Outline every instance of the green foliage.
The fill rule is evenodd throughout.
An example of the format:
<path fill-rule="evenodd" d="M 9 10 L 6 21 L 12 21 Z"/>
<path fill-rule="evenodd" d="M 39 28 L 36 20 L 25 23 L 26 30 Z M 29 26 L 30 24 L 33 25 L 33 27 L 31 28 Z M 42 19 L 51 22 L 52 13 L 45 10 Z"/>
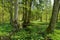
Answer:
<path fill-rule="evenodd" d="M 11 36 L 12 40 L 24 40 L 22 39 L 27 40 L 40 40 L 38 39 L 44 40 L 44 37 L 42 35 L 44 34 L 41 32 L 45 32 L 44 31 L 47 27 L 48 23 L 43 23 L 33 22 L 33 25 L 30 25 L 27 30 L 27 31 L 23 29 L 22 29 L 18 32 L 14 34 Z M 5 25 L 0 25 L 0 36 L 8 36 L 10 31 L 13 29 L 11 25 L 9 24 L 3 24 Z M 60 40 L 60 30 L 58 29 L 57 28 L 54 32 L 54 34 L 49 34 L 48 36 L 52 38 L 54 40 Z"/>
<path fill-rule="evenodd" d="M 44 36 L 43 38 L 46 28 L 48 27 L 51 15 L 52 9 L 51 0 L 34 0 L 32 1 L 31 12 L 31 21 L 29 22 L 31 22 L 29 26 L 28 25 L 28 29 L 24 30 L 24 29 L 19 30 L 19 32 L 17 32 L 11 36 L 12 40 L 44 40 Z M 13 29 L 13 27 L 9 24 L 10 20 L 10 14 L 9 9 L 11 12 L 10 7 L 12 7 L 13 8 L 13 12 L 12 12 L 14 16 L 14 1 L 15 0 L 13 0 L 13 4 L 11 1 L 12 0 L 4 0 L 4 4 L 2 4 L 2 0 L 0 0 L 0 29 L 0 36 L 9 36 L 9 34 Z M 54 32 L 54 34 L 49 34 L 48 36 L 54 40 L 60 40 L 60 18 L 58 18 L 58 22 L 56 26 L 57 26 Z M 29 2 L 28 4 L 28 5 L 23 5 L 23 1 L 21 0 L 18 5 L 19 7 L 19 9 L 18 14 L 19 12 L 18 16 L 18 20 L 19 24 L 21 21 L 19 20 L 22 20 L 23 16 L 23 7 L 27 8 L 27 12 L 29 9 Z M 2 19 L 4 19 L 4 21 L 5 24 L 1 24 L 3 21 L 3 20 L 1 20 Z M 41 18 L 42 16 L 42 22 L 40 22 Z M 57 17 L 60 17 L 60 13 L 59 16 Z M 4 15 L 1 14 L 5 13 L 4 14 Z M 28 0 L 29 1 L 30 3 L 30 0 Z M 3 11 L 3 9 L 4 9 L 4 10 Z M 47 21 L 46 22 L 46 20 L 47 20 Z M 21 22 L 21 24 L 22 24 L 22 23 Z"/>

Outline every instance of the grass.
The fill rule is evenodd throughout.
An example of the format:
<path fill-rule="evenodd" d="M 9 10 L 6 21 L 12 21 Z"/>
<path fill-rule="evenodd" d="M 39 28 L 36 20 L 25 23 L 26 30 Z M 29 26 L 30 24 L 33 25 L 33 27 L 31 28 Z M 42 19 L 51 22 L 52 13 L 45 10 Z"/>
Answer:
<path fill-rule="evenodd" d="M 41 34 L 38 32 L 44 32 L 47 27 L 48 27 L 48 23 L 42 23 L 34 22 L 36 23 L 32 23 L 30 24 L 34 24 L 27 27 L 30 29 L 26 31 L 27 30 L 22 29 L 18 32 L 11 36 L 12 40 L 40 40 L 38 39 L 42 40 L 45 38 L 42 37 L 43 33 Z M 0 26 L 0 36 L 9 36 L 9 33 L 13 28 L 11 25 L 6 23 L 7 24 L 1 25 Z M 53 40 L 60 40 L 60 28 L 59 30 L 60 21 L 59 23 L 58 21 L 57 26 L 55 30 L 54 34 L 52 34 L 50 35 Z"/>

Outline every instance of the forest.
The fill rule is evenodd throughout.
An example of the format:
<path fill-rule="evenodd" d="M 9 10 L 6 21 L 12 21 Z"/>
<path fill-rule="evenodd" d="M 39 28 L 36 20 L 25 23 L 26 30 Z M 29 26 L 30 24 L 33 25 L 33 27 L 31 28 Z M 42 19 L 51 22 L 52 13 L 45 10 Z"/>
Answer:
<path fill-rule="evenodd" d="M 60 0 L 0 0 L 0 40 L 60 40 L 60 10 L 59 12 L 60 8 Z"/>

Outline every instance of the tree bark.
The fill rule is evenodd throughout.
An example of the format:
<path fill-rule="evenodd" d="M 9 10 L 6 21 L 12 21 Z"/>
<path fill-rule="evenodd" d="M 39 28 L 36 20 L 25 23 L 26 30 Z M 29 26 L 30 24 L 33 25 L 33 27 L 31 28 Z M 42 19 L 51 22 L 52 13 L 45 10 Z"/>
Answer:
<path fill-rule="evenodd" d="M 4 24 L 4 0 L 2 0 L 2 24 Z"/>
<path fill-rule="evenodd" d="M 54 3 L 52 13 L 51 19 L 48 27 L 46 30 L 47 35 L 45 36 L 45 40 L 52 40 L 52 39 L 48 37 L 50 36 L 46 36 L 53 33 L 54 33 L 54 29 L 55 29 L 58 16 L 59 10 L 59 4 L 60 0 L 54 0 Z"/>
<path fill-rule="evenodd" d="M 32 0 L 25 0 L 24 2 L 23 0 L 25 7 L 23 7 L 23 28 L 27 28 L 27 26 L 28 26 L 30 22 L 31 12 L 31 8 Z M 28 8 L 29 8 L 29 9 L 28 10 Z"/>
<path fill-rule="evenodd" d="M 26 22 L 27 20 L 27 0 L 23 0 L 23 6 L 24 4 L 23 11 L 23 28 L 26 28 L 27 26 Z"/>
<path fill-rule="evenodd" d="M 14 3 L 14 16 L 13 25 L 16 31 L 20 30 L 19 29 L 19 25 L 20 26 L 17 21 L 18 19 L 18 0 L 15 0 Z"/>
<path fill-rule="evenodd" d="M 53 32 L 56 25 L 57 20 L 59 11 L 59 0 L 54 0 L 53 11 L 52 12 L 52 16 L 48 27 L 46 31 L 48 32 L 46 33 L 52 33 Z"/>
<path fill-rule="evenodd" d="M 11 10 L 9 10 L 10 16 L 10 23 L 12 26 L 13 20 L 13 0 L 10 1 L 10 5 L 9 9 Z"/>

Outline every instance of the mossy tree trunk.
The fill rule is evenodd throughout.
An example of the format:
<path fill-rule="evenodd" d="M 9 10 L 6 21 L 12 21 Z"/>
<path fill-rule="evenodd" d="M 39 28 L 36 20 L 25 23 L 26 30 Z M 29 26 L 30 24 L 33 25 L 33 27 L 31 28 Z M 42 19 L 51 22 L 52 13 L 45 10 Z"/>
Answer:
<path fill-rule="evenodd" d="M 54 3 L 52 13 L 51 19 L 48 27 L 46 30 L 47 35 L 53 33 L 54 33 L 54 29 L 55 29 L 58 16 L 59 10 L 59 4 L 60 0 L 54 0 Z M 44 40 L 49 40 L 49 39 L 46 35 L 46 39 Z M 51 38 L 50 40 L 52 40 Z"/>
<path fill-rule="evenodd" d="M 23 3 L 24 1 L 23 5 L 24 3 L 23 12 L 23 28 L 27 28 L 27 27 L 29 24 L 30 23 L 31 11 L 32 0 L 24 0 Z"/>
<path fill-rule="evenodd" d="M 54 32 L 54 31 L 56 24 L 58 16 L 59 10 L 59 0 L 54 0 L 54 3 L 52 12 L 52 16 L 48 27 L 46 31 L 48 32 L 46 33 L 50 33 Z"/>
<path fill-rule="evenodd" d="M 13 0 L 11 0 L 10 3 L 9 9 L 10 17 L 10 23 L 12 26 L 13 20 Z"/>
<path fill-rule="evenodd" d="M 4 0 L 2 0 L 2 24 L 4 24 Z"/>
<path fill-rule="evenodd" d="M 16 31 L 20 30 L 19 29 L 18 18 L 18 0 L 14 0 L 14 14 L 13 25 Z"/>

